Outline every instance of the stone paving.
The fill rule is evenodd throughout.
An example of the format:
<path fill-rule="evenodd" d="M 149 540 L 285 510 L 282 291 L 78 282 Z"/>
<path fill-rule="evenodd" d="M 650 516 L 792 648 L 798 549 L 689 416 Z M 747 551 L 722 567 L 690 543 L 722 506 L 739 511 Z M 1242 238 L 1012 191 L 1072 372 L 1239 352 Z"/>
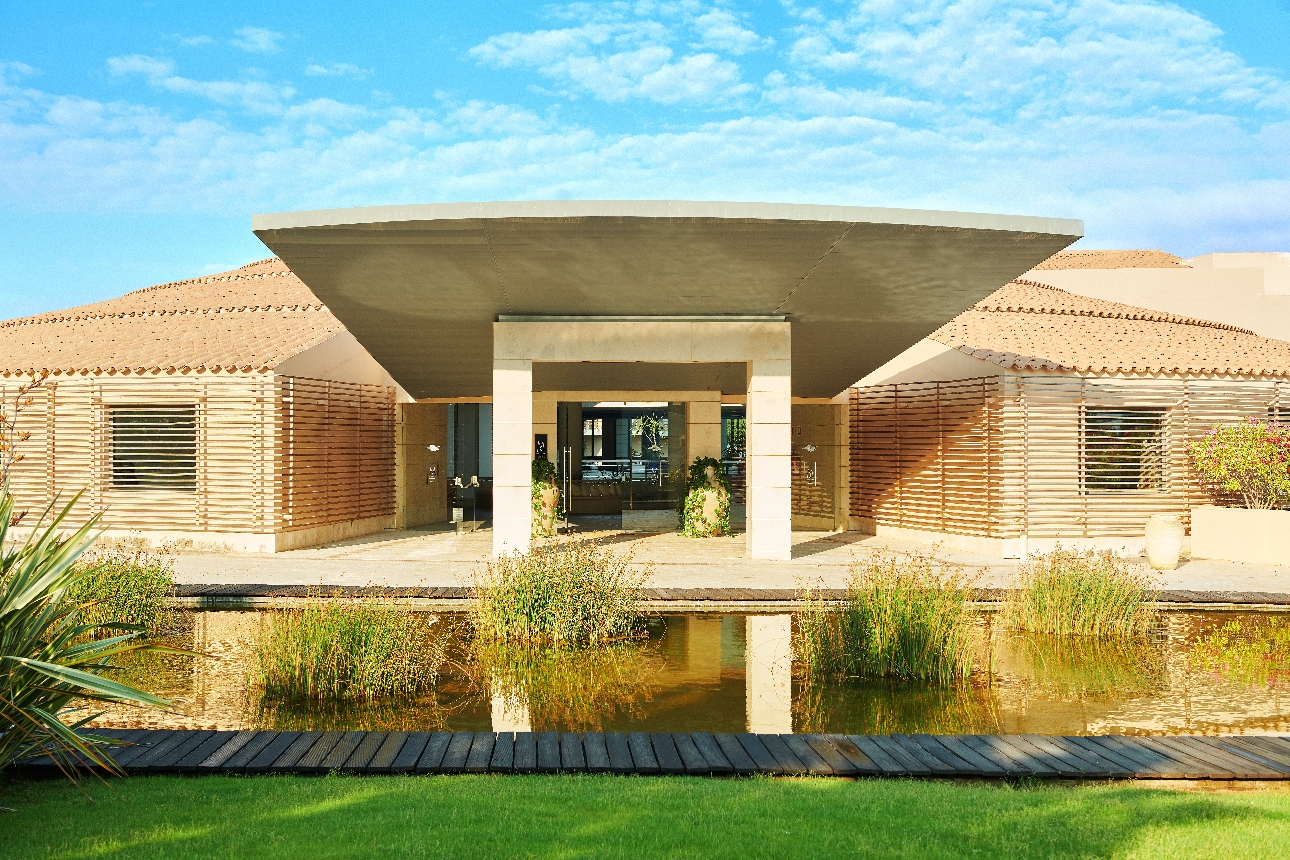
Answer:
<path fill-rule="evenodd" d="M 429 529 L 388 532 L 320 547 L 273 554 L 184 553 L 175 560 L 176 581 L 183 583 L 294 585 L 361 585 L 443 587 L 470 585 L 473 571 L 482 570 L 490 557 L 492 534 L 488 528 L 461 535 L 441 527 Z M 615 518 L 585 518 L 580 533 L 600 540 L 615 551 L 630 554 L 633 564 L 652 566 L 651 586 L 662 588 L 792 588 L 801 583 L 839 588 L 846 583 L 851 560 L 876 552 L 929 552 L 932 548 L 912 542 L 846 532 L 794 532 L 792 561 L 764 561 L 745 558 L 743 535 L 702 540 L 688 539 L 677 533 L 653 534 L 627 532 L 609 527 Z M 1177 570 L 1158 574 L 1160 588 L 1202 591 L 1290 592 L 1290 565 L 1268 566 L 1209 560 L 1184 561 Z M 1015 561 L 938 549 L 936 555 L 978 573 L 979 587 L 1009 587 L 1017 566 Z"/>

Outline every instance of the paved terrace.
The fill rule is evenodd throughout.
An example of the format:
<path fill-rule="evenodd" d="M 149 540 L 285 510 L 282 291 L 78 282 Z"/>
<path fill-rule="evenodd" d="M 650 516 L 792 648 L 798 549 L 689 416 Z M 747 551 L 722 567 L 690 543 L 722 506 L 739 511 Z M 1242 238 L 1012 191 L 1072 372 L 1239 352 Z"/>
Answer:
<path fill-rule="evenodd" d="M 194 585 L 327 586 L 373 586 L 451 590 L 471 585 L 474 571 L 482 571 L 491 556 L 492 536 L 487 528 L 463 535 L 442 528 L 388 532 L 325 546 L 273 554 L 190 552 L 178 556 L 175 565 L 177 583 Z M 652 567 L 651 587 L 661 590 L 718 589 L 747 592 L 793 589 L 800 583 L 835 588 L 845 586 L 851 561 L 879 552 L 916 553 L 930 548 L 910 542 L 853 533 L 794 532 L 791 562 L 746 559 L 742 533 L 731 538 L 689 539 L 677 533 L 625 532 L 613 526 L 615 517 L 585 517 L 578 522 L 579 534 L 600 540 L 614 551 L 631 555 L 633 565 Z M 1267 566 L 1197 559 L 1158 575 L 1159 586 L 1166 591 L 1210 593 L 1211 601 L 1221 593 L 1247 595 L 1241 602 L 1270 603 L 1290 602 L 1290 565 Z M 979 576 L 975 584 L 982 589 L 1010 587 L 1018 564 L 1014 561 L 937 549 L 937 557 L 961 564 Z M 1279 599 L 1258 599 L 1258 593 Z"/>

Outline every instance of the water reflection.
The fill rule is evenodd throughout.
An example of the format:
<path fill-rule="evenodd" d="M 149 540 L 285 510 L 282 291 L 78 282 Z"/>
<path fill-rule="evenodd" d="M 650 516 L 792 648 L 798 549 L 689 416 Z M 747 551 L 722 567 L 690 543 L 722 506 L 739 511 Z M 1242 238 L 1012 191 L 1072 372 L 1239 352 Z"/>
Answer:
<path fill-rule="evenodd" d="M 459 639 L 434 694 L 366 703 L 269 705 L 259 702 L 247 689 L 248 658 L 261 616 L 253 612 L 184 613 L 184 626 L 173 634 L 173 643 L 212 655 L 207 659 L 161 654 L 135 655 L 127 679 L 177 701 L 173 711 L 164 714 L 110 707 L 102 723 L 115 726 L 233 729 L 260 727 L 277 729 L 715 731 L 923 732 L 966 733 L 986 732 L 1083 733 L 1290 731 L 1290 704 L 1282 700 L 1284 685 L 1254 685 L 1193 668 L 1190 660 L 1197 642 L 1229 620 L 1245 617 L 1234 613 L 1166 613 L 1160 633 L 1148 641 L 1121 643 L 1035 635 L 1018 636 L 981 624 L 982 666 L 993 666 L 959 687 L 875 681 L 808 683 L 793 674 L 790 615 L 669 615 L 653 621 L 648 639 L 601 650 L 571 652 L 486 645 Z"/>

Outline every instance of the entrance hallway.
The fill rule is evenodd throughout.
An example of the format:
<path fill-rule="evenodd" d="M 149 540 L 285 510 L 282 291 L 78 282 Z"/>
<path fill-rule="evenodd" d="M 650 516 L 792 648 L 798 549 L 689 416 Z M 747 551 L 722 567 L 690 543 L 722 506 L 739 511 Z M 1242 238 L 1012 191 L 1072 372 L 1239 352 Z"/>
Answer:
<path fill-rule="evenodd" d="M 482 571 L 492 556 L 491 527 L 461 536 L 447 530 L 392 531 L 319 547 L 272 554 L 186 553 L 176 557 L 174 568 L 178 583 L 453 587 L 470 585 L 473 571 Z M 793 589 L 799 581 L 833 587 L 845 586 L 851 559 L 882 551 L 906 553 L 927 551 L 929 547 L 898 539 L 851 533 L 792 531 L 792 560 L 770 561 L 745 558 L 742 535 L 731 538 L 689 539 L 678 533 L 658 534 L 622 531 L 614 525 L 617 517 L 581 517 L 582 536 L 602 540 L 614 553 L 631 553 L 634 564 L 654 566 L 650 588 Z M 1161 589 L 1290 593 L 1290 566 L 1267 566 L 1208 560 L 1184 561 L 1177 570 L 1159 575 Z M 978 587 L 1008 587 L 1016 570 L 1016 561 L 942 550 L 937 556 L 981 571 Z"/>

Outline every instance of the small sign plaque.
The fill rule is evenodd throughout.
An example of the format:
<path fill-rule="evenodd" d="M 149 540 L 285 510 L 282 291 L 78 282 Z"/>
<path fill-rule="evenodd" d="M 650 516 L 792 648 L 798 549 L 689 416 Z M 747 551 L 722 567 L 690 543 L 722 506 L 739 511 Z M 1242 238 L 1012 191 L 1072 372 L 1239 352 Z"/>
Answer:
<path fill-rule="evenodd" d="M 535 459 L 548 459 L 548 434 L 535 434 L 535 453 L 534 455 Z"/>

